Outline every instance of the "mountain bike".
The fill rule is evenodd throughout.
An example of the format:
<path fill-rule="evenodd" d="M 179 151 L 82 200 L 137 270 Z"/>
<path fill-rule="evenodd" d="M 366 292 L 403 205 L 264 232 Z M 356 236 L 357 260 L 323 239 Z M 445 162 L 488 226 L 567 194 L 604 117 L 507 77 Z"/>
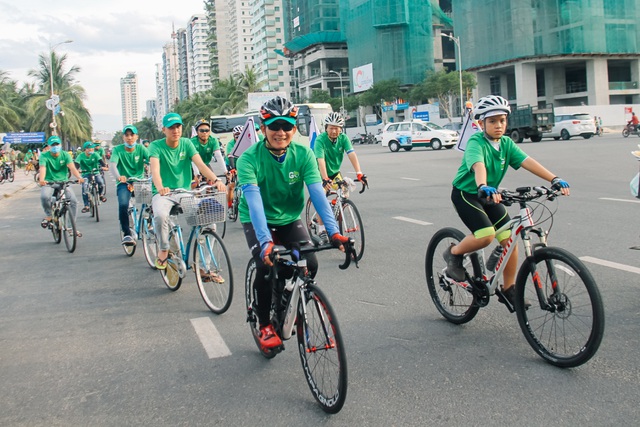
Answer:
<path fill-rule="evenodd" d="M 345 402 L 347 390 L 347 361 L 343 340 L 335 313 L 324 293 L 309 274 L 304 254 L 331 249 L 335 249 L 330 243 L 324 245 L 298 248 L 301 259 L 297 259 L 292 250 L 279 245 L 274 246 L 271 258 L 274 264 L 266 278 L 270 281 L 273 294 L 270 314 L 271 322 L 279 337 L 284 341 L 289 339 L 293 335 L 297 335 L 299 354 L 306 380 L 314 397 L 325 412 L 336 413 L 340 411 Z M 256 262 L 252 257 L 247 266 L 245 277 L 245 299 L 247 310 L 247 321 L 259 351 L 266 359 L 271 359 L 284 350 L 284 346 L 266 349 L 261 346 L 259 340 L 259 327 L 256 309 L 256 295 L 253 285 L 256 272 Z M 345 262 L 338 268 L 347 269 L 352 261 L 357 264 L 353 239 L 345 246 Z"/>
<path fill-rule="evenodd" d="M 351 191 L 355 190 L 355 183 L 348 178 L 342 179 L 336 178 L 333 182 L 335 190 L 328 191 L 327 195 L 341 234 L 354 239 L 356 252 L 358 262 L 362 258 L 365 247 L 365 241 L 364 226 L 358 210 L 354 202 L 348 198 Z M 310 236 L 319 236 L 319 217 L 310 199 L 308 199 L 305 208 L 305 222 Z M 368 186 L 362 181 L 362 188 L 358 193 L 363 193 Z"/>
<path fill-rule="evenodd" d="M 547 237 L 552 226 L 554 212 L 545 204 L 557 199 L 560 194 L 558 190 L 541 187 L 520 187 L 514 192 L 501 190 L 502 203 L 509 206 L 516 202 L 520 208 L 519 214 L 498 230 L 496 234 L 511 229 L 511 235 L 493 271 L 485 272 L 483 250 L 465 255 L 463 264 L 466 271 L 466 279 L 461 282 L 455 281 L 446 274 L 446 264 L 442 254 L 452 244 L 456 244 L 465 237 L 464 233 L 454 228 L 444 228 L 435 233 L 428 244 L 425 261 L 426 279 L 430 295 L 438 311 L 449 321 L 455 324 L 462 324 L 471 321 L 480 309 L 488 304 L 490 297 L 495 294 L 510 312 L 516 312 L 521 329 L 530 346 L 548 363 L 561 367 L 575 367 L 583 364 L 595 355 L 603 337 L 605 321 L 603 304 L 596 282 L 586 267 L 576 256 L 561 248 L 547 246 Z M 505 297 L 498 285 L 498 280 L 519 239 L 523 241 L 525 258 L 517 273 L 514 306 Z M 546 231 L 536 225 L 550 220 L 551 226 Z M 537 236 L 537 242 L 532 242 L 532 236 Z"/>
<path fill-rule="evenodd" d="M 128 189 L 132 194 L 129 200 L 128 215 L 129 225 L 131 236 L 135 240 L 149 241 L 151 238 L 145 238 L 145 234 L 153 231 L 153 227 L 149 228 L 150 217 L 151 191 L 151 183 L 150 178 L 141 179 L 135 178 L 131 178 L 127 181 Z M 127 256 L 133 256 L 136 250 L 137 245 L 129 245 L 123 244 L 122 246 L 124 251 Z M 145 251 L 145 257 L 150 265 L 155 269 L 155 253 L 147 255 L 147 251 Z M 121 241 L 124 237 L 124 233 L 120 227 L 120 233 Z M 136 204 L 141 203 L 139 213 Z M 155 249 L 155 234 L 154 234 L 153 245 Z"/>
<path fill-rule="evenodd" d="M 214 313 L 221 314 L 227 311 L 231 303 L 233 294 L 233 277 L 230 259 L 222 239 L 215 231 L 215 223 L 224 222 L 226 210 L 226 192 L 214 193 L 215 188 L 211 186 L 204 186 L 197 190 L 191 191 L 178 189 L 173 191 L 170 195 L 182 195 L 180 201 L 172 207 L 169 219 L 169 250 L 166 269 L 160 270 L 164 283 L 172 292 L 179 289 L 188 269 L 193 268 L 198 288 L 206 306 Z M 187 224 L 192 227 L 185 248 L 182 229 L 176 218 L 180 213 L 184 213 Z M 190 263 L 191 244 L 193 247 L 193 262 Z"/>
<path fill-rule="evenodd" d="M 58 244 L 64 239 L 67 250 L 71 253 L 75 252 L 77 238 L 79 234 L 76 228 L 76 223 L 71 211 L 70 206 L 71 201 L 67 198 L 65 189 L 73 182 L 69 181 L 63 182 L 48 182 L 45 184 L 54 188 L 54 193 L 52 196 L 52 216 L 47 227 L 51 230 L 55 244 Z"/>

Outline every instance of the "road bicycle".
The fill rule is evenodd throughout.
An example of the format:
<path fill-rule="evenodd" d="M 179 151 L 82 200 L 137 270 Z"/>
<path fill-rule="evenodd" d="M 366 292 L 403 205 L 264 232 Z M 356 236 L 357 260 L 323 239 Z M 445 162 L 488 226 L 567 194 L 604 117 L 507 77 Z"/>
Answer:
<path fill-rule="evenodd" d="M 164 283 L 172 292 L 179 289 L 188 269 L 193 268 L 198 288 L 207 307 L 216 314 L 221 314 L 228 310 L 231 303 L 233 294 L 233 277 L 230 259 L 222 238 L 215 232 L 215 223 L 224 222 L 226 210 L 226 192 L 214 193 L 215 188 L 211 186 L 205 186 L 193 191 L 178 189 L 169 194 L 181 196 L 180 201 L 171 208 L 169 219 L 169 252 L 167 258 L 167 265 L 165 269 L 160 270 Z M 185 247 L 182 230 L 177 218 L 180 213 L 184 213 L 186 223 L 192 227 Z M 193 259 L 191 264 L 189 257 L 191 251 Z"/>
<path fill-rule="evenodd" d="M 156 256 L 155 249 L 155 234 L 153 230 L 151 207 L 151 182 L 150 178 L 139 179 L 137 178 L 130 178 L 127 182 L 128 189 L 132 194 L 129 200 L 128 213 L 129 227 L 133 241 L 141 240 L 143 241 L 143 250 L 148 264 L 155 269 L 155 260 Z M 136 250 L 137 245 L 126 245 L 122 245 L 124 251 L 127 256 L 133 256 Z M 124 234 L 120 226 L 120 234 L 121 240 L 124 239 Z M 150 242 L 154 250 L 145 249 Z M 140 211 L 135 205 L 140 202 Z"/>
<path fill-rule="evenodd" d="M 3 163 L 0 167 L 0 183 L 3 183 L 5 180 L 9 182 L 13 182 L 15 178 L 14 172 L 11 165 L 8 163 Z"/>
<path fill-rule="evenodd" d="M 330 244 L 298 248 L 295 252 L 300 254 L 299 260 L 290 248 L 279 245 L 274 246 L 272 256 L 273 265 L 266 279 L 271 282 L 272 302 L 270 313 L 271 322 L 279 337 L 285 341 L 296 335 L 298 343 L 298 351 L 306 380 L 314 397 L 326 413 L 338 413 L 345 403 L 347 388 L 347 361 L 343 340 L 335 313 L 325 294 L 309 274 L 304 254 L 331 249 L 336 249 Z M 261 354 L 267 359 L 271 359 L 284 350 L 284 345 L 273 348 L 262 348 L 259 339 L 259 325 L 256 309 L 256 295 L 253 285 L 256 272 L 256 262 L 252 257 L 247 266 L 245 280 L 245 299 L 247 310 L 247 319 L 251 332 Z M 345 270 L 353 260 L 357 264 L 353 238 L 345 246 L 345 262 L 338 267 Z"/>
<path fill-rule="evenodd" d="M 356 255 L 358 262 L 362 258 L 365 247 L 365 239 L 364 226 L 358 210 L 354 202 L 349 199 L 350 192 L 355 190 L 355 183 L 348 178 L 343 179 L 337 178 L 333 180 L 334 188 L 326 193 L 341 234 L 354 239 Z M 310 199 L 308 199 L 305 208 L 305 222 L 310 236 L 315 236 L 319 237 L 319 217 Z M 363 193 L 368 186 L 365 182 L 362 182 L 362 188 L 358 193 Z"/>
<path fill-rule="evenodd" d="M 428 244 L 425 263 L 427 285 L 432 299 L 439 312 L 449 321 L 455 324 L 463 324 L 473 319 L 480 308 L 487 305 L 491 295 L 495 294 L 511 313 L 515 311 L 522 331 L 529 344 L 546 362 L 561 367 L 575 367 L 583 364 L 595 355 L 603 337 L 605 320 L 602 299 L 596 283 L 586 266 L 575 256 L 564 249 L 547 246 L 547 237 L 552 226 L 554 212 L 545 204 L 557 199 L 560 194 L 559 190 L 542 187 L 520 187 L 514 192 L 501 190 L 502 203 L 508 206 L 516 202 L 520 208 L 519 214 L 498 230 L 496 235 L 510 229 L 511 235 L 498 260 L 494 271 L 485 272 L 483 250 L 464 255 L 465 280 L 461 282 L 455 281 L 446 274 L 446 264 L 442 255 L 450 245 L 456 244 L 465 237 L 464 233 L 454 228 L 444 228 L 435 233 Z M 519 239 L 523 242 L 525 257 L 516 277 L 514 306 L 505 297 L 498 285 L 498 280 Z M 549 230 L 544 230 L 537 225 L 550 220 Z M 531 235 L 537 236 L 537 242 L 532 242 Z"/>
<path fill-rule="evenodd" d="M 75 219 L 71 211 L 70 205 L 71 201 L 66 196 L 66 190 L 72 182 L 70 181 L 59 182 L 48 182 L 45 184 L 55 189 L 51 199 L 52 207 L 52 216 L 48 226 L 52 233 L 54 241 L 58 245 L 63 238 L 68 252 L 73 253 L 76 248 L 76 243 L 78 235 Z"/>

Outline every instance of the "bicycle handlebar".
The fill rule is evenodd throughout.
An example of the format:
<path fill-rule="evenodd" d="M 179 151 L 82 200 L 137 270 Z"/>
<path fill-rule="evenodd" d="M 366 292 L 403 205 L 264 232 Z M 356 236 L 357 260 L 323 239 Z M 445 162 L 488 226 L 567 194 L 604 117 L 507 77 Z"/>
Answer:
<path fill-rule="evenodd" d="M 515 192 L 506 189 L 500 190 L 500 194 L 502 197 L 502 203 L 507 206 L 511 206 L 514 202 L 518 203 L 522 203 L 535 200 L 544 197 L 548 200 L 551 201 L 562 194 L 560 189 L 550 188 L 542 186 L 537 186 L 533 187 L 520 187 L 516 188 Z"/>
<path fill-rule="evenodd" d="M 311 253 L 333 249 L 338 249 L 330 243 L 318 245 L 314 239 L 314 246 L 305 246 L 293 248 L 287 248 L 281 245 L 275 245 L 270 256 L 272 262 L 277 261 L 292 262 L 287 260 L 281 260 L 281 257 L 293 255 L 294 250 L 298 252 L 300 256 L 307 253 Z M 343 270 L 347 269 L 353 261 L 358 268 L 356 254 L 354 246 L 356 242 L 350 237 L 348 243 L 343 245 L 345 249 L 345 259 L 343 263 L 339 264 L 339 268 Z"/>

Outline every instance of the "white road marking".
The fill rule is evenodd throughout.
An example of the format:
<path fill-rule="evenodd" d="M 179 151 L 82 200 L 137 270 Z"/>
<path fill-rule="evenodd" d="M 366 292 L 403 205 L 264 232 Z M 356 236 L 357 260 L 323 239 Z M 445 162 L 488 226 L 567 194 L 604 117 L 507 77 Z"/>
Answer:
<path fill-rule="evenodd" d="M 588 262 L 604 266 L 621 270 L 638 274 L 640 274 L 640 268 L 630 266 L 623 264 L 618 263 L 600 259 L 587 256 L 579 257 L 583 261 Z"/>
<path fill-rule="evenodd" d="M 401 179 L 405 180 L 416 181 L 420 181 L 420 179 L 405 177 L 401 177 Z"/>
<path fill-rule="evenodd" d="M 202 317 L 200 318 L 191 319 L 191 322 L 207 354 L 210 359 L 229 356 L 232 354 L 209 317 Z"/>
<path fill-rule="evenodd" d="M 633 203 L 640 203 L 640 201 L 636 200 L 621 199 L 613 198 L 600 198 L 600 200 L 605 200 L 622 202 Z"/>
<path fill-rule="evenodd" d="M 393 217 L 394 219 L 412 223 L 420 225 L 434 225 L 431 223 L 422 221 L 410 218 L 399 216 L 395 216 L 397 217 Z"/>

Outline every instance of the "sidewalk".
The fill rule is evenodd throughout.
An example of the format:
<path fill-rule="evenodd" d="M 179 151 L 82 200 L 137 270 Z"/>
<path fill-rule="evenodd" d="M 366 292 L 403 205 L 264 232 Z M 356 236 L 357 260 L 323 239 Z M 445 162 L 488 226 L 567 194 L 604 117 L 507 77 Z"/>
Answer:
<path fill-rule="evenodd" d="M 35 188 L 37 185 L 34 180 L 34 176 L 33 172 L 26 176 L 23 169 L 17 169 L 15 172 L 15 177 L 14 182 L 3 181 L 0 185 L 0 203 L 7 198 L 9 198 L 20 191 L 30 188 Z"/>

